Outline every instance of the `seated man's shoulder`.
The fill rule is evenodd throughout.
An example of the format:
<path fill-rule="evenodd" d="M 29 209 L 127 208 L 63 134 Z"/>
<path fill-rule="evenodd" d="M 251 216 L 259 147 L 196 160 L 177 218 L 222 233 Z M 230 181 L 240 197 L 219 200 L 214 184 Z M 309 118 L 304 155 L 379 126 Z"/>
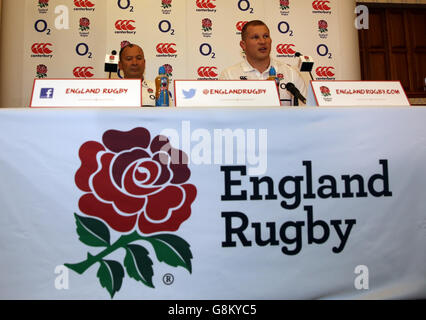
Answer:
<path fill-rule="evenodd" d="M 243 61 L 242 63 L 241 61 L 237 63 L 228 67 L 224 68 L 221 72 L 219 79 L 228 80 L 233 80 L 239 78 L 242 70 L 243 70 L 243 65 L 242 67 Z"/>

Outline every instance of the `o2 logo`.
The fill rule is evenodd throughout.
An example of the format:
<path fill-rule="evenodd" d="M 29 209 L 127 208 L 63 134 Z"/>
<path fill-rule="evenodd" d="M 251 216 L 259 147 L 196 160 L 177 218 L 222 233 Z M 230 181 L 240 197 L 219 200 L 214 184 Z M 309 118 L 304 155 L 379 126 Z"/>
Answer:
<path fill-rule="evenodd" d="M 239 10 L 244 12 L 249 11 L 250 14 L 252 14 L 254 13 L 254 9 L 251 6 L 250 2 L 247 0 L 239 0 L 238 3 L 238 8 Z"/>
<path fill-rule="evenodd" d="M 279 32 L 283 34 L 285 34 L 289 33 L 289 36 L 292 37 L 294 36 L 294 32 L 291 28 L 289 24 L 290 23 L 284 22 L 286 21 L 281 21 L 278 25 L 277 27 Z"/>
<path fill-rule="evenodd" d="M 42 19 L 40 19 L 36 21 L 34 25 L 35 30 L 40 33 L 44 33 L 46 30 L 46 34 L 49 35 L 51 34 L 51 29 L 49 29 L 46 21 Z"/>
<path fill-rule="evenodd" d="M 92 59 L 92 52 L 90 52 L 89 47 L 86 43 L 78 43 L 76 47 L 76 53 L 80 56 L 85 56 L 87 55 L 89 59 Z"/>
<path fill-rule="evenodd" d="M 329 50 L 328 46 L 324 44 L 320 44 L 317 48 L 317 52 L 319 56 L 323 57 L 328 56 L 328 59 L 332 59 L 332 54 Z"/>
<path fill-rule="evenodd" d="M 166 33 L 170 32 L 171 35 L 175 35 L 175 30 L 173 29 L 171 24 L 170 21 L 166 20 L 161 20 L 159 23 L 158 27 L 161 32 Z"/>
<path fill-rule="evenodd" d="M 211 56 L 212 59 L 215 59 L 215 52 L 213 52 L 213 50 L 210 44 L 206 43 L 202 43 L 199 49 L 201 55 L 206 56 Z"/>
<path fill-rule="evenodd" d="M 129 9 L 130 12 L 134 12 L 134 6 L 131 5 L 131 1 L 129 0 L 118 0 L 117 3 L 118 7 L 123 10 L 125 10 Z M 123 1 L 126 4 L 124 5 L 123 6 Z"/>

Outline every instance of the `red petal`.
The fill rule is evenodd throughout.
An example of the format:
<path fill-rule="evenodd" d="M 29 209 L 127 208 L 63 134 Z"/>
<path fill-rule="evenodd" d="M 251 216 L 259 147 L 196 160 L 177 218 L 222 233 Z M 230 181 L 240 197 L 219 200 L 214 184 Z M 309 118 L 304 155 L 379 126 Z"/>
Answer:
<path fill-rule="evenodd" d="M 142 196 L 150 194 L 157 191 L 157 190 L 161 189 L 161 187 L 149 188 L 144 188 L 139 186 L 135 184 L 133 176 L 133 172 L 135 171 L 137 164 L 134 164 L 126 173 L 125 177 L 124 178 L 124 187 L 130 194 L 138 196 Z"/>
<path fill-rule="evenodd" d="M 111 204 L 107 204 L 99 201 L 94 195 L 90 193 L 82 196 L 79 201 L 79 207 L 82 212 L 90 216 L 98 217 L 107 223 L 110 227 L 119 232 L 127 232 L 131 231 L 134 227 L 136 223 L 137 219 L 137 215 L 127 216 L 122 216 L 116 212 Z"/>
<path fill-rule="evenodd" d="M 125 194 L 112 183 L 109 171 L 110 166 L 112 159 L 114 155 L 110 154 L 104 154 L 101 158 L 102 170 L 96 174 L 93 179 L 93 188 L 95 193 L 102 199 L 107 201 L 114 202 L 119 210 L 125 213 L 135 213 L 141 210 L 145 203 L 145 198 L 138 198 L 130 196 Z"/>
<path fill-rule="evenodd" d="M 157 232 L 168 231 L 174 231 L 178 230 L 181 224 L 191 216 L 191 205 L 195 199 L 197 192 L 195 185 L 187 184 L 179 186 L 184 189 L 184 195 L 185 199 L 183 204 L 177 209 L 173 210 L 170 218 L 166 221 L 162 223 L 153 223 L 147 220 L 145 215 L 149 216 L 151 220 L 160 220 L 161 216 L 165 217 L 168 212 L 164 214 L 164 210 L 168 210 L 164 204 L 158 203 L 158 199 L 152 200 L 153 196 L 149 197 L 146 209 L 146 213 L 139 216 L 138 226 L 140 231 L 145 234 L 149 234 Z M 165 189 L 170 188 L 175 189 L 175 188 L 180 189 L 180 194 L 182 194 L 182 190 L 177 187 L 171 186 Z M 178 194 L 175 190 L 171 191 L 172 192 Z M 159 213 L 155 213 L 157 209 Z"/>
<path fill-rule="evenodd" d="M 79 152 L 79 156 L 81 160 L 81 166 L 76 173 L 75 180 L 77 187 L 83 191 L 87 192 L 91 191 L 89 184 L 89 180 L 91 175 L 98 170 L 98 164 L 96 158 L 97 154 L 102 151 L 105 151 L 105 148 L 99 143 L 94 141 L 90 141 L 83 144 L 80 148 Z"/>

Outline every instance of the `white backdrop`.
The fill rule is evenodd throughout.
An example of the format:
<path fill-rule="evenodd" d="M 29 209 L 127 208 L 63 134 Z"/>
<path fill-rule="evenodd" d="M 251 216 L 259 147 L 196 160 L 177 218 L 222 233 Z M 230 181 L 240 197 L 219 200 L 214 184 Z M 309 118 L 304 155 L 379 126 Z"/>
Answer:
<path fill-rule="evenodd" d="M 103 71 L 105 54 L 115 50 L 119 51 L 121 42 L 125 40 L 139 44 L 144 48 L 147 61 L 146 79 L 154 79 L 159 67 L 168 63 L 171 79 L 215 79 L 222 69 L 239 61 L 243 55 L 239 46 L 241 25 L 245 21 L 260 19 L 266 22 L 270 29 L 273 41 L 272 56 L 293 65 L 298 62 L 293 53 L 297 51 L 314 57 L 316 64 L 313 74 L 318 79 L 359 79 L 358 45 L 354 25 L 354 1 L 272 0 L 87 0 L 80 1 L 68 0 L 26 0 L 13 3 L 7 2 L 5 9 L 23 19 L 24 36 L 20 44 L 22 51 L 9 54 L 5 68 L 9 68 L 11 59 L 16 59 L 23 70 L 13 68 L 14 72 L 22 73 L 22 82 L 4 84 L 8 72 L 3 73 L 3 94 L 11 95 L 20 88 L 21 103 L 27 107 L 33 82 L 39 65 L 40 76 L 51 78 L 65 78 L 82 77 L 103 78 L 108 75 Z M 19 35 L 8 32 L 10 23 L 6 20 L 3 41 L 10 47 Z M 89 22 L 88 29 L 82 30 L 80 24 L 82 18 Z M 319 67 L 323 67 L 323 74 L 314 72 Z M 209 26 L 203 29 L 203 19 Z M 322 19 L 322 31 L 318 25 Z M 9 101 L 5 96 L 1 103 Z"/>

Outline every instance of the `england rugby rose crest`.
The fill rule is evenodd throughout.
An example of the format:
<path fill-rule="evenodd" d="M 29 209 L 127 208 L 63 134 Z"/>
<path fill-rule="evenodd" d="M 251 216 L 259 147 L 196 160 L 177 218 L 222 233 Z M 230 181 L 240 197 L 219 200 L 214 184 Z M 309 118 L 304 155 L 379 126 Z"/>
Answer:
<path fill-rule="evenodd" d="M 174 234 L 191 215 L 191 206 L 196 197 L 197 191 L 194 185 L 188 183 L 191 173 L 187 165 L 188 161 L 186 154 L 180 150 L 173 148 L 165 136 L 157 136 L 152 139 L 150 133 L 147 129 L 140 127 L 127 132 L 112 130 L 105 132 L 101 142 L 89 141 L 82 145 L 79 152 L 81 166 L 76 173 L 75 178 L 76 185 L 84 194 L 80 197 L 78 205 L 81 215 L 75 214 L 77 233 L 81 242 L 91 247 L 104 247 L 103 251 L 95 255 L 88 253 L 86 261 L 75 264 L 64 264 L 81 275 L 94 264 L 99 263 L 98 277 L 102 286 L 106 288 L 112 297 L 119 291 L 126 271 L 128 276 L 154 289 L 153 279 L 154 271 L 149 252 L 143 245 L 149 244 L 160 262 L 164 262 L 174 267 L 182 266 L 192 273 L 190 245 L 186 241 Z M 106 260 L 107 256 L 118 249 L 125 252 L 123 263 L 112 260 Z M 111 233 L 117 235 L 118 241 L 111 243 Z"/>
<path fill-rule="evenodd" d="M 321 93 L 324 97 L 328 97 L 331 96 L 331 93 L 329 88 L 325 86 L 321 86 L 320 89 Z"/>
<path fill-rule="evenodd" d="M 285 10 L 289 9 L 289 0 L 280 0 L 280 6 L 281 10 Z"/>
<path fill-rule="evenodd" d="M 48 70 L 46 65 L 42 64 L 41 64 L 36 67 L 36 77 L 40 79 L 43 78 L 47 77 L 47 72 Z"/>

